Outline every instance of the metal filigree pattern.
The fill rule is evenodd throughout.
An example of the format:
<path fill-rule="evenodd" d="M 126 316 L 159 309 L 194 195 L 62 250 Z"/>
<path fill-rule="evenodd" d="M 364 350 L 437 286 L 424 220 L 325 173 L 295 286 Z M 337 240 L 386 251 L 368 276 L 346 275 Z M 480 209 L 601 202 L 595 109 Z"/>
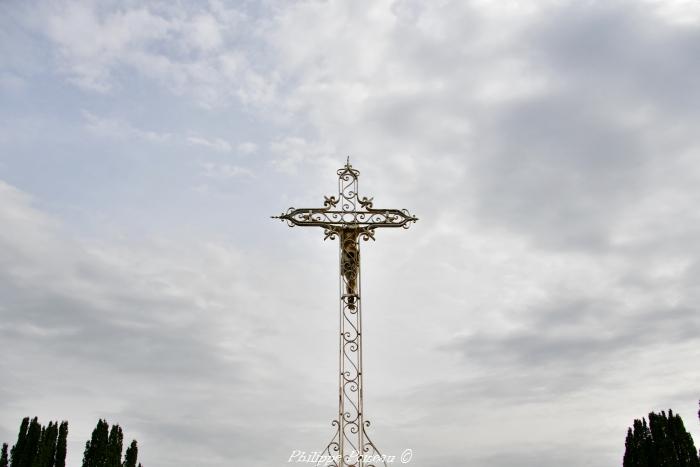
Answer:
<path fill-rule="evenodd" d="M 359 173 L 348 162 L 344 167 L 338 170 L 339 182 L 339 196 L 324 196 L 324 208 L 290 208 L 284 213 L 275 217 L 287 222 L 289 226 L 314 226 L 326 229 L 340 229 L 350 227 L 356 227 L 368 233 L 368 238 L 374 239 L 373 230 L 380 227 L 407 228 L 418 219 L 404 209 L 374 209 L 373 204 L 373 198 L 360 197 L 357 191 L 357 184 Z"/>
<path fill-rule="evenodd" d="M 361 296 L 360 283 L 360 240 L 375 240 L 375 229 L 384 227 L 393 228 L 407 228 L 418 219 L 405 210 L 393 209 L 374 209 L 373 198 L 359 197 L 357 188 L 359 173 L 348 161 L 345 166 L 337 171 L 339 179 L 339 196 L 325 196 L 322 208 L 291 209 L 279 216 L 272 216 L 286 222 L 290 226 L 311 226 L 324 228 L 324 239 L 339 239 L 340 334 L 339 339 L 339 408 L 338 417 L 332 424 L 336 430 L 334 436 L 321 454 L 321 459 L 316 465 L 320 467 L 387 467 L 386 462 L 367 434 L 370 422 L 364 419 L 363 398 L 362 348 Z"/>

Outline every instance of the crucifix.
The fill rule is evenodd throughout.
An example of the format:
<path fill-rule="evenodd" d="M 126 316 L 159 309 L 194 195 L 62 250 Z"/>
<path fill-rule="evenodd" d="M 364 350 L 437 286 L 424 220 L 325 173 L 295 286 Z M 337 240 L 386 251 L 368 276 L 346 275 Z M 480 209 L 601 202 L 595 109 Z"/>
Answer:
<path fill-rule="evenodd" d="M 366 429 L 371 423 L 364 418 L 363 405 L 362 341 L 360 274 L 360 240 L 375 240 L 375 230 L 379 228 L 407 228 L 418 219 L 404 209 L 384 209 L 374 208 L 372 198 L 360 197 L 358 193 L 358 183 L 359 171 L 350 166 L 349 157 L 345 165 L 337 171 L 339 192 L 337 196 L 326 196 L 322 208 L 289 208 L 286 213 L 274 217 L 286 222 L 291 227 L 321 227 L 324 232 L 324 240 L 339 238 L 340 333 L 339 338 L 339 403 L 338 418 L 331 423 L 336 433 L 320 456 L 317 465 L 333 467 L 374 467 L 380 463 L 386 466 L 385 460 L 367 434 Z"/>

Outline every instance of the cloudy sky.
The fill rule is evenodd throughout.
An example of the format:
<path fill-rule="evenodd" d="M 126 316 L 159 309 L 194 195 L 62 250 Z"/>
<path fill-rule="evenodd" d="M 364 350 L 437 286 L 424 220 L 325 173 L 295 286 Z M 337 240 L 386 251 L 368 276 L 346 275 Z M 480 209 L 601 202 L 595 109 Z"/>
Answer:
<path fill-rule="evenodd" d="M 319 451 L 329 439 L 336 406 L 337 247 L 314 229 L 291 229 L 268 217 L 292 206 L 316 206 L 336 190 L 336 170 L 349 154 L 361 173 L 360 190 L 381 206 L 410 208 L 421 220 L 408 231 L 383 231 L 363 249 L 366 409 L 375 443 L 387 455 L 413 449 L 415 466 L 561 467 L 620 466 L 627 426 L 651 410 L 675 409 L 699 442 L 700 280 L 700 1 L 261 1 L 3 1 L 0 11 L 0 441 L 13 442 L 22 416 L 70 420 L 69 464 L 79 466 L 84 442 L 100 416 L 124 427 L 126 439 L 138 438 L 145 467 L 284 466 L 292 450 Z"/>

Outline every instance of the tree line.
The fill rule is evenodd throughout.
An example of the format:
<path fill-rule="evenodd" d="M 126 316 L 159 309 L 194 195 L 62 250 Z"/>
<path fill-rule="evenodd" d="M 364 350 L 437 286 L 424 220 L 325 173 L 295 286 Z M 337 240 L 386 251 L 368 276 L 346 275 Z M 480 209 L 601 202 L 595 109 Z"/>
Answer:
<path fill-rule="evenodd" d="M 48 425 L 44 426 L 39 422 L 37 416 L 32 419 L 28 417 L 23 419 L 19 429 L 17 441 L 8 453 L 8 443 L 3 443 L 0 455 L 0 467 L 65 467 L 65 462 L 67 446 L 68 422 L 64 421 L 60 423 L 51 421 Z M 86 442 L 83 458 L 82 467 L 138 467 L 143 467 L 138 461 L 138 442 L 134 439 L 127 448 L 122 459 L 123 443 L 123 431 L 119 425 L 110 425 L 104 420 L 100 419 L 92 433 L 91 439 Z"/>
<path fill-rule="evenodd" d="M 623 459 L 623 467 L 700 467 L 700 458 L 691 435 L 686 429 L 680 416 L 670 411 L 658 413 L 650 412 L 647 418 L 635 419 L 632 426 L 628 428 Z M 68 422 L 51 422 L 46 426 L 41 425 L 36 416 L 31 420 L 27 417 L 22 420 L 16 444 L 8 451 L 8 444 L 4 442 L 0 456 L 0 467 L 65 467 L 68 427 Z M 91 439 L 86 442 L 83 458 L 82 467 L 142 467 L 142 463 L 137 463 L 138 453 L 137 441 L 133 440 L 127 448 L 122 459 L 123 443 L 123 431 L 119 425 L 110 425 L 104 420 L 100 419 L 92 433 Z"/>
<path fill-rule="evenodd" d="M 668 414 L 664 411 L 657 413 L 652 412 L 648 414 L 648 424 L 645 418 L 634 420 L 633 426 L 628 429 L 625 444 L 625 451 L 623 459 L 623 467 L 700 467 L 699 453 L 695 447 L 691 434 L 687 431 L 680 416 L 669 409 Z M 700 419 L 700 410 L 697 415 Z"/>

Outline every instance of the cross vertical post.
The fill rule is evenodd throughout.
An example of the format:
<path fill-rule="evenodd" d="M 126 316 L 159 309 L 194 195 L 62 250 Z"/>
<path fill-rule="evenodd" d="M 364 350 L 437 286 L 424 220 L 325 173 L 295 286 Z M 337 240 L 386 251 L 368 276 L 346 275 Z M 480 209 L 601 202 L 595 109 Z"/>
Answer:
<path fill-rule="evenodd" d="M 350 166 L 349 157 L 346 165 L 337 171 L 339 187 L 338 196 L 325 196 L 323 208 L 290 208 L 283 214 L 273 217 L 286 221 L 289 226 L 318 227 L 324 229 L 325 239 L 339 239 L 340 332 L 339 337 L 339 405 L 338 418 L 331 423 L 336 433 L 324 450 L 316 466 L 341 467 L 373 467 L 386 464 L 378 450 L 365 431 L 371 423 L 365 419 L 363 403 L 362 340 L 360 269 L 360 240 L 375 240 L 375 229 L 380 228 L 407 228 L 418 219 L 404 209 L 374 209 L 372 198 L 360 197 L 358 191 L 359 171 Z"/>

